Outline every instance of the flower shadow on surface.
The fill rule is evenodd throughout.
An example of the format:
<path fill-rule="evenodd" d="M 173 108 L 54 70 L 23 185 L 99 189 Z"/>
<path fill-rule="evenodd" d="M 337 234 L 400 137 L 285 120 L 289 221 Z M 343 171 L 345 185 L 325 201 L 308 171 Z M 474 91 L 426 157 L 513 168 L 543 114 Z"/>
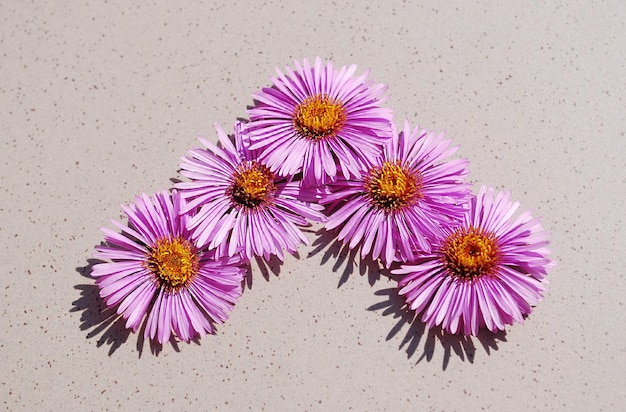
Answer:
<path fill-rule="evenodd" d="M 90 284 L 78 284 L 74 288 L 80 292 L 80 297 L 72 303 L 71 312 L 82 312 L 80 320 L 80 329 L 87 332 L 87 339 L 98 338 L 96 346 L 100 347 L 106 345 L 110 346 L 108 354 L 110 356 L 126 342 L 131 334 L 131 330 L 125 328 L 124 319 L 116 313 L 115 308 L 108 308 L 103 300 L 99 295 L 99 287 L 92 283 Z M 89 280 L 94 281 L 89 275 L 94 265 L 103 261 L 95 259 L 88 259 L 88 265 L 76 268 L 77 272 Z M 145 343 L 144 333 L 145 323 L 137 333 L 137 343 L 136 347 L 139 358 L 142 355 Z M 158 355 L 162 349 L 162 345 L 149 340 L 150 350 L 154 355 Z M 173 336 L 169 342 L 178 353 L 181 349 Z M 191 339 L 194 343 L 199 344 L 198 339 Z"/>
<path fill-rule="evenodd" d="M 427 329 L 426 324 L 421 321 L 420 316 L 407 309 L 404 298 L 398 294 L 398 288 L 389 288 L 377 291 L 374 295 L 386 297 L 386 300 L 370 306 L 368 310 L 381 312 L 383 316 L 391 316 L 398 321 L 387 335 L 385 340 L 389 341 L 396 337 L 408 324 L 408 329 L 399 346 L 399 350 L 405 350 L 408 359 L 419 356 L 416 363 L 421 363 L 424 359 L 429 362 L 433 359 L 438 342 L 444 350 L 442 370 L 446 370 L 453 352 L 460 360 L 473 363 L 476 353 L 475 338 L 480 343 L 487 355 L 497 350 L 499 342 L 506 342 L 506 331 L 500 331 L 495 334 L 483 328 L 476 336 L 453 335 L 445 332 L 439 327 Z"/>
<path fill-rule="evenodd" d="M 269 283 L 271 275 L 279 277 L 283 263 L 276 255 L 271 255 L 269 262 L 262 257 L 256 256 L 250 262 L 244 281 L 244 289 L 252 289 L 253 283 L 253 272 L 260 272 L 263 278 Z M 293 256 L 299 259 L 299 255 L 296 252 Z"/>
<path fill-rule="evenodd" d="M 358 266 L 358 273 L 362 276 L 367 275 L 368 281 L 371 287 L 386 273 L 379 263 L 367 257 L 364 259 L 360 257 L 358 248 L 350 250 L 347 244 L 337 240 L 337 233 L 323 228 L 315 232 L 317 237 L 312 245 L 314 249 L 308 253 L 307 259 L 323 252 L 321 263 L 323 266 L 330 260 L 334 261 L 332 272 L 339 272 L 341 269 L 341 276 L 338 282 L 337 288 L 339 288 L 348 281 L 350 277 L 355 271 L 355 266 Z"/>

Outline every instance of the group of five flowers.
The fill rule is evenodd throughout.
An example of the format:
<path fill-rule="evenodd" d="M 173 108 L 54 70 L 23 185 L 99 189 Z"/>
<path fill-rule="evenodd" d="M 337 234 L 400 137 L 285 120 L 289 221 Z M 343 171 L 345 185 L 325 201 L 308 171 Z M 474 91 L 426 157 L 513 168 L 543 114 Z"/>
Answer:
<path fill-rule="evenodd" d="M 230 136 L 216 124 L 219 146 L 200 137 L 203 148 L 190 150 L 180 165 L 180 173 L 187 178 L 170 191 L 137 197 L 134 204 L 122 207 L 128 218 L 128 225 L 112 222 L 121 232 L 103 229 L 106 243 L 97 247 L 95 257 L 102 261 L 91 270 L 104 301 L 126 320 L 126 327 L 136 331 L 143 326 L 145 336 L 164 344 L 174 335 L 185 341 L 214 332 L 214 324 L 223 322 L 240 296 L 247 262 L 256 256 L 269 259 L 272 254 L 283 260 L 283 249 L 293 254 L 300 243 L 309 243 L 300 229 L 311 221 L 321 222 L 351 249 L 360 247 L 361 257 L 379 260 L 399 278 L 399 293 L 430 328 L 439 325 L 450 333 L 476 334 L 483 326 L 494 332 L 524 318 L 541 298 L 550 266 L 547 234 L 529 211 L 513 218 L 519 204 L 509 200 L 509 194 L 484 187 L 474 196 L 466 179 L 468 161 L 448 158 L 457 150 L 443 134 L 411 127 L 407 120 L 399 134 L 393 123 L 391 109 L 383 107 L 386 87 L 367 80 L 368 72 L 355 77 L 356 65 L 337 70 L 317 57 L 312 67 L 307 60 L 272 79 L 272 85 L 253 95 L 256 103 L 249 111 L 250 122 L 236 124 Z"/>

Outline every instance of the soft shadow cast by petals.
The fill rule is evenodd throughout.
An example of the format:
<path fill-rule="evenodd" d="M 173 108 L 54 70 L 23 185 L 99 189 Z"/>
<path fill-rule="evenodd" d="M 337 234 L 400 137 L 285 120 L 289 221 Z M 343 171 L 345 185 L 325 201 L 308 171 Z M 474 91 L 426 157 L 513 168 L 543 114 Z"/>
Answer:
<path fill-rule="evenodd" d="M 281 270 L 283 263 L 277 256 L 271 255 L 269 260 L 266 260 L 262 257 L 255 256 L 248 266 L 246 275 L 244 279 L 244 289 L 252 289 L 253 283 L 253 273 L 260 272 L 263 278 L 268 282 L 270 281 L 271 275 L 276 277 L 280 275 Z M 297 253 L 293 255 L 297 258 L 300 257 Z"/>
<path fill-rule="evenodd" d="M 375 261 L 368 257 L 364 259 L 360 257 L 359 251 L 359 247 L 350 250 L 348 245 L 336 239 L 337 235 L 335 231 L 329 231 L 321 229 L 316 232 L 317 237 L 313 244 L 314 249 L 307 255 L 310 257 L 323 253 L 321 263 L 323 266 L 331 260 L 335 261 L 332 268 L 332 272 L 342 272 L 337 287 L 339 288 L 348 281 L 351 275 L 355 273 L 355 267 L 358 267 L 358 273 L 362 276 L 367 275 L 370 286 L 373 286 L 381 277 L 381 275 L 387 276 L 387 271 L 381 267 L 379 261 Z"/>
<path fill-rule="evenodd" d="M 80 297 L 72 303 L 71 312 L 82 312 L 80 320 L 80 329 L 87 332 L 86 339 L 97 339 L 96 347 L 109 346 L 109 357 L 127 341 L 131 333 L 130 329 L 125 328 L 124 320 L 121 315 L 117 314 L 114 308 L 108 308 L 99 295 L 99 288 L 94 284 L 78 284 L 74 288 L 80 292 Z M 89 259 L 87 266 L 75 268 L 77 272 L 88 279 L 94 265 L 102 262 L 94 259 Z M 137 334 L 137 344 L 138 358 L 142 355 L 145 344 L 144 334 L 145 322 Z M 157 355 L 162 351 L 162 344 L 149 340 L 151 353 Z M 178 343 L 172 336 L 170 343 L 175 351 L 180 351 Z M 191 341 L 199 345 L 197 339 Z"/>
<path fill-rule="evenodd" d="M 80 329 L 87 332 L 87 339 L 97 338 L 97 348 L 105 344 L 110 347 L 108 355 L 112 355 L 122 344 L 124 344 L 128 339 L 131 330 L 125 329 L 123 321 L 113 308 L 107 308 L 104 302 L 98 295 L 98 288 L 96 285 L 80 284 L 73 287 L 80 292 L 80 298 L 71 303 L 73 306 L 69 312 L 82 312 L 80 320 Z"/>
<path fill-rule="evenodd" d="M 404 298 L 398 294 L 398 288 L 387 288 L 374 293 L 378 296 L 384 296 L 386 299 L 369 307 L 369 311 L 380 311 L 383 316 L 389 316 L 398 320 L 387 335 L 386 340 L 389 341 L 399 335 L 402 330 L 408 325 L 404 336 L 399 345 L 399 350 L 405 350 L 408 359 L 418 356 L 416 364 L 425 360 L 429 362 L 433 360 L 438 345 L 443 349 L 442 362 L 442 369 L 446 370 L 453 354 L 462 361 L 473 363 L 476 353 L 475 339 L 479 341 L 487 355 L 498 349 L 498 344 L 506 341 L 506 331 L 500 331 L 493 333 L 483 328 L 476 337 L 448 334 L 439 327 L 428 329 L 416 314 L 407 308 Z"/>

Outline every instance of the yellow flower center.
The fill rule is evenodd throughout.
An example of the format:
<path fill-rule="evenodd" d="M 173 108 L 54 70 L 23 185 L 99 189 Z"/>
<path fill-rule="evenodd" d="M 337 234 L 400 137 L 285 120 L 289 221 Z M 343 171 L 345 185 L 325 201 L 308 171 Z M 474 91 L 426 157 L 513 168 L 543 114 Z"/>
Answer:
<path fill-rule="evenodd" d="M 199 259 L 194 247 L 188 240 L 179 237 L 173 239 L 165 238 L 158 240 L 148 259 L 147 267 L 153 272 L 163 287 L 169 290 L 177 290 L 185 286 L 188 282 L 197 272 Z"/>
<path fill-rule="evenodd" d="M 275 191 L 274 179 L 274 175 L 268 168 L 253 161 L 246 165 L 241 165 L 234 177 L 234 182 L 230 189 L 230 193 L 232 198 L 236 204 L 249 208 L 254 208 L 264 203 L 269 200 Z"/>
<path fill-rule="evenodd" d="M 458 277 L 463 279 L 470 280 L 481 276 L 494 274 L 499 258 L 499 249 L 494 235 L 471 226 L 468 228 L 462 228 L 458 229 L 449 236 L 444 244 L 443 249 L 445 264 L 449 272 Z"/>
<path fill-rule="evenodd" d="M 331 99 L 328 95 L 321 94 L 309 97 L 296 106 L 293 115 L 293 120 L 295 128 L 300 135 L 313 141 L 329 137 L 334 137 L 342 128 L 346 120 L 346 109 L 340 101 Z"/>
<path fill-rule="evenodd" d="M 365 178 L 365 188 L 373 204 L 378 207 L 387 211 L 392 211 L 400 209 L 411 204 L 422 197 L 421 191 L 422 185 L 422 179 L 419 171 L 411 171 L 401 166 L 398 162 L 394 163 L 387 161 L 380 167 L 376 167 L 371 170 L 369 175 Z"/>

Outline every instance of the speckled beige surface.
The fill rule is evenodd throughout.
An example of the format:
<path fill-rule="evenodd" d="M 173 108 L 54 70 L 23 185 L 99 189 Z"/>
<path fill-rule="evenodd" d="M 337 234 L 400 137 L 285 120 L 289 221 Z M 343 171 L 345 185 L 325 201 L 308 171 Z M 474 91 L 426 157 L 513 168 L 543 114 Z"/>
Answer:
<path fill-rule="evenodd" d="M 626 403 L 625 221 L 626 180 L 625 57 L 626 8 L 622 1 L 595 1 L 531 3 L 453 2 L 445 7 L 436 1 L 416 2 L 211 2 L 194 7 L 173 2 L 9 1 L 0 2 L 0 265 L 0 404 L 7 410 L 536 410 L 624 410 Z M 265 270 L 254 264 L 252 281 L 228 322 L 199 343 L 166 345 L 160 350 L 107 318 L 92 280 L 85 276 L 92 250 L 102 239 L 99 228 L 120 215 L 119 204 L 131 201 L 135 194 L 169 188 L 177 175 L 178 159 L 202 134 L 214 140 L 213 121 L 229 127 L 252 101 L 250 93 L 267 84 L 275 66 L 291 65 L 293 60 L 319 55 L 341 65 L 356 63 L 388 86 L 396 118 L 447 131 L 461 146 L 460 155 L 471 159 L 472 182 L 512 190 L 515 198 L 539 215 L 552 235 L 553 256 L 560 264 L 550 273 L 550 292 L 524 324 L 468 340 L 428 333 L 419 322 L 410 322 L 384 273 L 355 265 L 327 238 L 308 233 L 315 245 L 302 248 L 282 266 L 272 264 Z"/>

